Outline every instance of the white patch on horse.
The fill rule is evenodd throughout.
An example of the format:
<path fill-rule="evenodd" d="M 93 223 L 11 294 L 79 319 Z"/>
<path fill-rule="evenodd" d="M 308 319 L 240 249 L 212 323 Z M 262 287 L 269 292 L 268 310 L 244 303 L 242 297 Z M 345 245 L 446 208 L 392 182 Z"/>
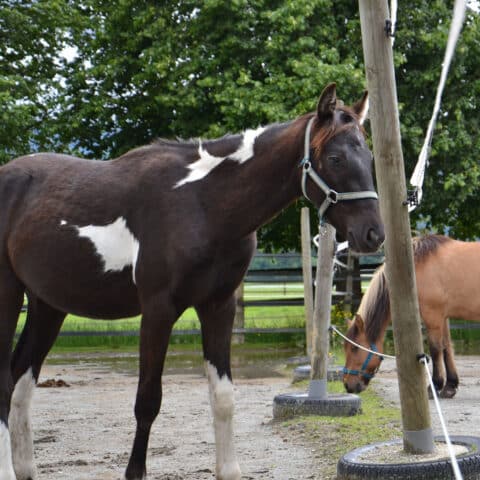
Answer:
<path fill-rule="evenodd" d="M 193 182 L 199 180 L 203 178 L 207 175 L 227 157 L 218 157 L 214 156 L 207 152 L 207 150 L 202 147 L 202 143 L 200 141 L 198 149 L 200 159 L 192 163 L 187 167 L 190 171 L 188 175 L 177 183 L 174 188 L 178 188 L 186 183 Z"/>
<path fill-rule="evenodd" d="M 225 480 L 240 480 L 241 476 L 241 472 L 236 457 L 233 440 L 233 429 L 234 397 L 233 386 L 226 374 L 220 378 L 216 367 L 207 361 L 204 365 L 209 383 L 209 387 L 211 407 L 214 418 L 214 427 L 216 447 L 216 477 Z"/>
<path fill-rule="evenodd" d="M 0 420 L 0 478 L 3 480 L 16 480 L 16 476 L 13 469 L 11 449 L 10 438 L 9 432 L 5 423 Z"/>
<path fill-rule="evenodd" d="M 97 253 L 101 257 L 103 265 L 104 272 L 115 271 L 122 271 L 125 267 L 132 266 L 132 272 L 133 282 L 136 283 L 135 272 L 139 249 L 139 243 L 127 226 L 124 218 L 120 217 L 112 223 L 104 226 L 90 225 L 82 227 L 75 226 L 78 232 L 80 237 L 88 238 L 93 244 Z"/>
<path fill-rule="evenodd" d="M 35 381 L 30 367 L 16 383 L 11 400 L 11 407 L 9 417 L 9 424 L 11 439 L 12 455 L 14 470 L 18 479 L 36 478 L 36 467 L 34 462 L 33 438 L 32 434 L 30 412 L 31 401 L 35 390 Z"/>
<path fill-rule="evenodd" d="M 67 225 L 67 221 L 62 219 L 60 222 L 60 225 L 63 226 Z"/>
<path fill-rule="evenodd" d="M 237 151 L 227 157 L 238 162 L 243 163 L 253 157 L 254 153 L 254 144 L 256 139 L 264 132 L 265 128 L 263 127 L 259 127 L 255 130 L 249 129 L 244 132 L 242 144 L 240 146 Z"/>
<path fill-rule="evenodd" d="M 264 131 L 265 127 L 259 127 L 255 130 L 249 129 L 244 132 L 242 141 L 236 151 L 223 157 L 212 156 L 206 149 L 204 149 L 200 141 L 198 151 L 199 159 L 186 167 L 191 171 L 184 178 L 176 183 L 174 188 L 177 188 L 187 183 L 194 182 L 202 179 L 208 175 L 211 171 L 227 159 L 235 161 L 241 164 L 245 162 L 254 156 L 254 145 L 256 140 Z"/>

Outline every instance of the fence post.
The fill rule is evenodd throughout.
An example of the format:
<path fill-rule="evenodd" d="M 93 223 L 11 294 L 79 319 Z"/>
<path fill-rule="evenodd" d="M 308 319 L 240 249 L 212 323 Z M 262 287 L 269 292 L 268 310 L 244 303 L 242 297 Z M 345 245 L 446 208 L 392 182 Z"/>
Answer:
<path fill-rule="evenodd" d="M 233 329 L 245 329 L 245 318 L 244 295 L 244 281 L 242 281 L 235 292 L 236 302 L 236 308 Z M 244 333 L 235 333 L 232 337 L 232 343 L 237 344 L 243 344 L 245 340 L 245 336 Z"/>
<path fill-rule="evenodd" d="M 302 265 L 304 292 L 305 329 L 306 331 L 306 348 L 307 356 L 310 357 L 312 350 L 312 334 L 313 312 L 313 290 L 312 267 L 311 238 L 309 207 L 303 207 L 301 210 L 301 238 L 302 260 Z"/>
<path fill-rule="evenodd" d="M 422 365 L 417 361 L 417 355 L 423 353 L 423 349 L 410 228 L 410 223 L 406 200 L 407 196 L 405 174 L 400 135 L 400 129 L 391 39 L 386 33 L 386 24 L 389 14 L 386 0 L 360 0 L 359 5 L 365 67 L 370 98 L 370 117 L 381 212 L 385 225 L 386 272 L 390 289 L 390 302 L 395 345 L 402 415 L 404 450 L 409 453 L 425 453 L 434 451 L 433 434 L 431 427 L 426 382 Z"/>

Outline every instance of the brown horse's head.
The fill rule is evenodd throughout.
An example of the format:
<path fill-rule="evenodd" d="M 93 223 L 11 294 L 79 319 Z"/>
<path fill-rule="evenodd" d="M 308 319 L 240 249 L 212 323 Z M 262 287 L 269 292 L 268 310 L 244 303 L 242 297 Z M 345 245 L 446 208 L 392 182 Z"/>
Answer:
<path fill-rule="evenodd" d="M 313 171 L 317 172 L 327 187 L 327 192 L 311 177 L 304 182 L 304 194 L 322 210 L 322 205 L 326 205 L 325 214 L 326 218 L 336 229 L 340 239 L 349 241 L 351 248 L 356 251 L 369 252 L 377 250 L 384 240 L 383 224 L 380 217 L 378 201 L 374 196 L 375 191 L 372 173 L 372 154 L 366 143 L 362 124 L 368 109 L 368 95 L 366 91 L 362 97 L 353 107 L 348 107 L 337 101 L 335 83 L 325 88 L 320 97 L 315 118 L 312 125 L 311 147 L 312 151 L 311 166 Z M 330 198 L 331 202 L 324 204 L 326 198 Z"/>
<path fill-rule="evenodd" d="M 346 389 L 349 393 L 359 393 L 363 391 L 379 369 L 383 357 L 370 353 L 345 340 L 344 344 L 345 362 L 343 381 Z M 379 341 L 375 343 L 368 341 L 363 320 L 361 316 L 357 314 L 353 321 L 349 322 L 349 327 L 346 337 L 361 346 L 379 353 L 383 353 L 383 342 Z"/>

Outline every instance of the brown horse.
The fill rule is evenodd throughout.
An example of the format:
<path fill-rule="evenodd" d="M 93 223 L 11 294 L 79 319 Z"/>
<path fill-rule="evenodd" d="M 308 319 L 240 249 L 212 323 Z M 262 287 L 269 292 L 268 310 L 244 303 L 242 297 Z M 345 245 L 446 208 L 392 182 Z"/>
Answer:
<path fill-rule="evenodd" d="M 420 314 L 425 326 L 433 365 L 433 384 L 442 397 L 449 398 L 453 397 L 457 390 L 459 380 L 455 365 L 448 319 L 455 318 L 480 322 L 480 296 L 478 292 L 480 277 L 480 242 L 463 242 L 440 235 L 428 235 L 413 239 L 415 270 Z M 390 320 L 389 292 L 383 265 L 375 273 L 369 286 L 362 299 L 358 312 L 348 329 L 347 337 L 362 346 L 382 352 L 385 333 Z M 346 360 L 344 371 L 344 384 L 348 392 L 359 392 L 363 391 L 380 366 L 381 356 L 373 355 L 345 341 L 344 345 Z"/>
<path fill-rule="evenodd" d="M 161 141 L 133 150 L 112 161 L 91 161 L 49 153 L 20 157 L 0 169 L 0 480 L 36 479 L 31 428 L 28 416 L 30 400 L 44 359 L 56 338 L 67 312 L 94 318 L 123 318 L 141 313 L 139 381 L 135 407 L 137 426 L 126 474 L 128 480 L 146 478 L 145 462 L 151 425 L 160 410 L 162 369 L 173 324 L 185 309 L 193 305 L 201 323 L 204 357 L 210 392 L 217 452 L 216 473 L 219 480 L 239 480 L 241 475 L 234 449 L 232 428 L 233 402 L 230 362 L 230 344 L 235 308 L 235 292 L 247 269 L 256 245 L 256 230 L 304 193 L 356 251 L 375 251 L 385 238 L 372 177 L 372 155 L 365 142 L 361 124 L 367 110 L 367 95 L 350 108 L 337 101 L 334 83 L 323 90 L 316 111 L 284 124 L 276 124 L 209 141 Z M 13 338 L 25 291 L 29 299 L 26 324 L 12 356 Z"/>

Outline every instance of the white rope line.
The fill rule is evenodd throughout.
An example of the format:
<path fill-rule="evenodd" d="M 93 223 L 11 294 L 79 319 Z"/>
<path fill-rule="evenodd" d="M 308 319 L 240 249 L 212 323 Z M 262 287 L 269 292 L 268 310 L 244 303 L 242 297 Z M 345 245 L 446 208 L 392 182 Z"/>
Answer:
<path fill-rule="evenodd" d="M 341 332 L 335 327 L 332 324 L 329 328 L 341 337 L 345 339 L 348 342 L 364 351 L 374 354 L 380 357 L 383 357 L 392 359 L 396 359 L 396 357 L 391 355 L 389 355 L 382 353 L 376 352 L 361 345 L 355 342 L 348 338 Z"/>
<path fill-rule="evenodd" d="M 391 0 L 390 5 L 390 10 L 391 30 L 391 40 L 392 46 L 393 48 L 396 29 L 397 15 L 397 8 L 398 10 L 397 0 Z"/>
<path fill-rule="evenodd" d="M 433 111 L 428 127 L 425 139 L 416 165 L 409 183 L 417 189 L 418 199 L 418 205 L 421 201 L 423 193 L 422 188 L 432 140 L 435 125 L 440 108 L 442 95 L 453 55 L 464 21 L 466 8 L 466 0 L 456 0 L 444 58 L 442 66 L 440 81 L 437 89 Z M 416 208 L 416 205 L 412 205 L 408 207 L 410 212 Z"/>
<path fill-rule="evenodd" d="M 419 362 L 424 364 L 427 374 L 434 401 L 439 417 L 441 425 L 446 442 L 449 454 L 451 459 L 454 475 L 456 480 L 463 480 L 462 474 L 460 470 L 446 426 L 444 418 L 441 410 L 440 405 L 434 384 L 428 366 L 427 361 L 427 357 L 423 356 Z"/>

